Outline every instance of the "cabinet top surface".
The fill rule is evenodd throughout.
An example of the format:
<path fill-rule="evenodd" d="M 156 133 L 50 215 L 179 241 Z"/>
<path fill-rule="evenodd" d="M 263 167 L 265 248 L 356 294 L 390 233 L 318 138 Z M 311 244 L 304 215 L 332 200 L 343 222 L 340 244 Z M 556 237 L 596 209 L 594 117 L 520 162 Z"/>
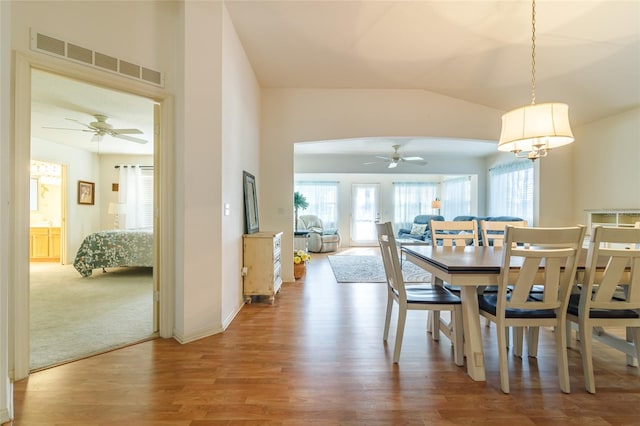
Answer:
<path fill-rule="evenodd" d="M 245 238 L 260 238 L 271 237 L 271 238 L 280 236 L 284 233 L 281 231 L 262 231 L 260 232 L 249 234 L 243 234 L 244 239 Z"/>

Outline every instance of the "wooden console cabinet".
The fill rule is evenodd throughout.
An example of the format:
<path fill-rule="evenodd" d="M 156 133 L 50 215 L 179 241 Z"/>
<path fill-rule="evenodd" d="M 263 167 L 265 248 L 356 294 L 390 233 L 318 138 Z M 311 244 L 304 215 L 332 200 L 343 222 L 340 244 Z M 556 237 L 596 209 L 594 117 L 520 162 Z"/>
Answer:
<path fill-rule="evenodd" d="M 244 298 L 246 303 L 251 303 L 251 296 L 268 296 L 271 303 L 273 303 L 276 295 L 280 289 L 282 284 L 281 269 L 281 242 L 282 232 L 260 232 L 256 233 L 243 235 L 243 288 Z"/>

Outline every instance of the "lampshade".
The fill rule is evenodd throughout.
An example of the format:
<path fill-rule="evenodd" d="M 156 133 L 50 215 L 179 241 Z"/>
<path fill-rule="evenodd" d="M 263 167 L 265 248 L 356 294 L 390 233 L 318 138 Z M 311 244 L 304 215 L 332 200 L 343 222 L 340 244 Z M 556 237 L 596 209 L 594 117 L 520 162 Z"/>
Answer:
<path fill-rule="evenodd" d="M 534 104 L 512 110 L 502 115 L 502 128 L 498 146 L 499 151 L 522 152 L 527 152 L 545 150 L 562 146 L 573 142 L 574 138 L 570 127 L 568 115 L 568 105 L 561 103 L 544 103 L 542 104 Z"/>
<path fill-rule="evenodd" d="M 124 203 L 120 203 L 110 202 L 108 206 L 108 214 L 124 214 L 125 212 L 125 205 Z"/>
<path fill-rule="evenodd" d="M 431 204 L 431 207 L 435 209 L 440 209 L 441 207 L 441 201 L 438 199 L 434 200 L 433 200 Z"/>

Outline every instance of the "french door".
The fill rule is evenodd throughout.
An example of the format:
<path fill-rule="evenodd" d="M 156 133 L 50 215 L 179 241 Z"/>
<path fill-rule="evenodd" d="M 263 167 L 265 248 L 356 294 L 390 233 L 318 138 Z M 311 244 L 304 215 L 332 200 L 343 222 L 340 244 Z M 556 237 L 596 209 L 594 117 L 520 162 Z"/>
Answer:
<path fill-rule="evenodd" d="M 351 237 L 350 246 L 366 246 L 377 245 L 377 236 L 375 224 L 380 218 L 380 184 L 352 184 L 352 190 L 351 213 L 351 230 L 350 235 Z"/>

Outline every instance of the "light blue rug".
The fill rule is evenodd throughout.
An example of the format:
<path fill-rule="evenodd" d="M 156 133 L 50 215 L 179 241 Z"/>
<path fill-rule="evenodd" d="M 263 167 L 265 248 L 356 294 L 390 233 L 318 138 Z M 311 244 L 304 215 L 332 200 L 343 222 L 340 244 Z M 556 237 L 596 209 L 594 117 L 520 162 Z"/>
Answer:
<path fill-rule="evenodd" d="M 357 282 L 376 283 L 386 283 L 386 278 L 381 256 L 340 255 L 327 256 L 338 283 L 353 283 Z M 431 282 L 431 276 L 429 273 L 410 262 L 404 261 L 402 266 L 405 282 Z"/>

